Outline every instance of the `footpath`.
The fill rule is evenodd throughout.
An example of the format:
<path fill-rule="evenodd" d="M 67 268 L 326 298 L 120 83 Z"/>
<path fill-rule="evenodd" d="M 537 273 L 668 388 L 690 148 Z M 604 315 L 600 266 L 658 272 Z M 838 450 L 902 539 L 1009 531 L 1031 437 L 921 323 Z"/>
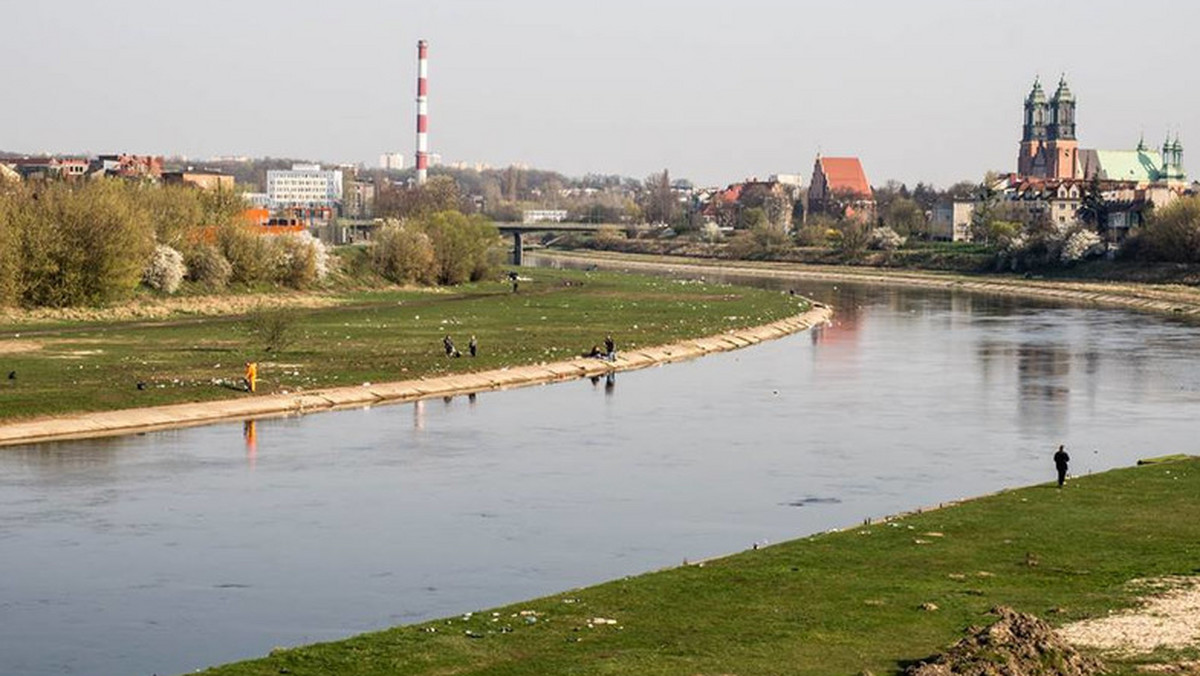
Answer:
<path fill-rule="evenodd" d="M 227 420 L 284 416 L 386 403 L 395 403 L 541 384 L 645 368 L 741 348 L 796 333 L 829 321 L 833 310 L 816 303 L 810 311 L 766 325 L 730 331 L 719 335 L 619 353 L 614 361 L 582 357 L 570 360 L 506 368 L 495 370 L 385 383 L 365 383 L 361 385 L 265 396 L 33 419 L 0 426 L 0 446 L 118 435 L 169 428 L 192 426 Z"/>
<path fill-rule="evenodd" d="M 1010 276 L 987 277 L 929 271 L 901 270 L 777 262 L 713 260 L 660 255 L 601 252 L 556 252 L 540 251 L 530 256 L 550 261 L 569 261 L 577 264 L 596 265 L 605 269 L 630 271 L 645 270 L 702 274 L 750 275 L 783 279 L 830 281 L 953 290 L 1090 304 L 1180 315 L 1200 316 L 1200 290 L 1180 285 L 1159 285 L 1031 278 L 1027 279 Z"/>

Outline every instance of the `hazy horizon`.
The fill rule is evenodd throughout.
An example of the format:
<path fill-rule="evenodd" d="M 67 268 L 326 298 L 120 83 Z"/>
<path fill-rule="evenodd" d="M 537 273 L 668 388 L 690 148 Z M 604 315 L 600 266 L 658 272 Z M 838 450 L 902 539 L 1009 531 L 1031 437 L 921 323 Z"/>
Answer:
<path fill-rule="evenodd" d="M 991 169 L 1014 170 L 1023 99 L 1037 74 L 1051 94 L 1062 72 L 1077 97 L 1080 147 L 1133 148 L 1141 134 L 1156 147 L 1167 132 L 1179 133 L 1186 149 L 1199 124 L 1196 92 L 1183 83 L 1200 50 L 1186 31 L 1200 16 L 1200 5 L 1159 1 L 1141 3 L 1136 13 L 1115 0 L 981 4 L 936 0 L 902 3 L 873 0 L 835 5 L 751 0 L 733 5 L 709 1 L 652 3 L 615 0 L 584 9 L 544 0 L 349 1 L 341 4 L 215 0 L 202 8 L 139 0 L 7 3 L 0 86 L 11 104 L 0 108 L 0 149 L 22 152 L 131 152 L 204 158 L 216 155 L 291 157 L 374 165 L 382 152 L 401 151 L 411 166 L 414 140 L 416 41 L 430 41 L 430 146 L 448 162 L 522 163 L 575 176 L 593 172 L 641 177 L 664 168 L 704 185 L 778 173 L 809 174 L 815 154 L 860 156 L 873 185 L 892 179 L 945 186 Z"/>

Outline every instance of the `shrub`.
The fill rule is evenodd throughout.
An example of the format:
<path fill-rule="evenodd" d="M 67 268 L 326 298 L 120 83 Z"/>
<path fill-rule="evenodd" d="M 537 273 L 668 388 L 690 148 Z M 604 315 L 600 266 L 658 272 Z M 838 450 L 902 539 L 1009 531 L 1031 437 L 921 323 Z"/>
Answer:
<path fill-rule="evenodd" d="M 163 186 L 140 186 L 134 194 L 140 207 L 146 211 L 154 230 L 156 242 L 178 249 L 186 243 L 190 234 L 206 223 L 205 211 L 199 191 L 187 186 L 161 185 Z"/>
<path fill-rule="evenodd" d="M 22 289 L 21 276 L 23 267 L 22 256 L 21 236 L 24 230 L 23 215 L 17 192 L 7 192 L 0 186 L 0 307 L 13 306 L 20 302 Z"/>
<path fill-rule="evenodd" d="M 272 237 L 272 256 L 276 266 L 274 277 L 275 281 L 295 289 L 305 289 L 324 279 L 328 272 L 328 253 L 323 243 L 307 232 L 286 234 Z"/>
<path fill-rule="evenodd" d="M 297 335 L 296 328 L 298 316 L 295 310 L 287 308 L 267 308 L 263 307 L 256 310 L 247 315 L 246 328 L 248 332 L 266 352 L 279 352 L 284 350 L 296 341 Z"/>
<path fill-rule="evenodd" d="M 742 259 L 765 260 L 776 258 L 786 253 L 791 246 L 791 242 L 787 236 L 780 228 L 769 225 L 764 222 L 747 231 L 736 233 L 728 244 L 728 251 L 733 257 Z"/>
<path fill-rule="evenodd" d="M 224 289 L 229 283 L 233 270 L 231 265 L 218 248 L 212 245 L 202 244 L 191 250 L 186 258 L 187 278 L 214 290 Z"/>
<path fill-rule="evenodd" d="M 488 255 L 489 249 L 498 242 L 499 235 L 497 229 L 485 218 L 479 215 L 468 216 L 452 211 L 443 211 L 418 220 L 418 224 L 428 236 L 434 250 L 434 271 L 439 284 L 453 285 L 481 279 L 490 274 L 491 264 Z"/>
<path fill-rule="evenodd" d="M 217 238 L 219 250 L 232 267 L 231 281 L 236 283 L 251 284 L 272 281 L 279 266 L 277 249 L 252 227 L 243 223 L 230 223 L 219 227 Z"/>
<path fill-rule="evenodd" d="M 414 227 L 406 226 L 396 221 L 388 221 L 377 234 L 371 250 L 372 268 L 384 278 L 397 284 L 430 283 L 434 280 L 434 251 L 428 236 Z"/>
<path fill-rule="evenodd" d="M 143 273 L 143 282 L 152 288 L 169 294 L 177 291 L 184 278 L 186 270 L 183 255 L 172 247 L 162 244 L 157 244 L 149 263 Z"/>
<path fill-rule="evenodd" d="M 22 229 L 22 301 L 29 305 L 58 307 L 87 304 L 103 304 L 128 296 L 137 285 L 153 248 L 153 232 L 147 213 L 138 207 L 130 194 L 134 187 L 116 180 L 100 180 L 77 187 L 59 183 L 38 187 L 37 200 L 27 203 L 28 216 Z"/>
<path fill-rule="evenodd" d="M 1098 234 L 1090 230 L 1080 228 L 1069 235 L 1063 245 L 1060 255 L 1060 261 L 1069 264 L 1102 254 L 1104 250 L 1104 245 Z"/>
<path fill-rule="evenodd" d="M 824 247 L 828 245 L 829 240 L 828 235 L 830 229 L 819 223 L 814 224 L 806 224 L 798 229 L 795 236 L 796 242 L 799 246 L 810 247 Z"/>
<path fill-rule="evenodd" d="M 706 222 L 700 226 L 698 234 L 700 240 L 707 243 L 712 244 L 720 242 L 724 236 L 719 226 L 714 222 Z"/>
<path fill-rule="evenodd" d="M 868 247 L 874 250 L 893 251 L 900 248 L 907 240 L 890 227 L 885 226 L 875 228 L 870 230 L 868 240 Z"/>
<path fill-rule="evenodd" d="M 841 222 L 836 232 L 836 236 L 831 238 L 835 249 L 846 257 L 855 257 L 862 253 L 867 247 L 870 237 L 869 229 L 861 222 L 852 219 Z"/>

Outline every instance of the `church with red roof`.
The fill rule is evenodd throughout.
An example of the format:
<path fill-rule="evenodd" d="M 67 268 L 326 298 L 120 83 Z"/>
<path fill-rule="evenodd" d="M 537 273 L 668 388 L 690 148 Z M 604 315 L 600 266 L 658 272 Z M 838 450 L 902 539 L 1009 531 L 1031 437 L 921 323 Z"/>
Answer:
<path fill-rule="evenodd" d="M 860 161 L 857 157 L 822 157 L 818 155 L 816 159 L 808 193 L 808 213 L 825 213 L 838 217 L 850 217 L 855 216 L 868 220 L 874 218 L 875 204 L 872 190 Z"/>

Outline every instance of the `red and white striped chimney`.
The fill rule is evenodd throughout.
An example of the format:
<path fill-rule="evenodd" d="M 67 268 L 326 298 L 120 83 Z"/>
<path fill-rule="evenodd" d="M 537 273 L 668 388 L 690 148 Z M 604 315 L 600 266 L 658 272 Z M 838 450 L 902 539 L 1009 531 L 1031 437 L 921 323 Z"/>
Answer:
<path fill-rule="evenodd" d="M 417 115 L 416 166 L 416 181 L 418 186 L 426 183 L 429 156 L 428 149 L 428 109 L 427 58 L 428 42 L 421 39 L 418 43 Z"/>

